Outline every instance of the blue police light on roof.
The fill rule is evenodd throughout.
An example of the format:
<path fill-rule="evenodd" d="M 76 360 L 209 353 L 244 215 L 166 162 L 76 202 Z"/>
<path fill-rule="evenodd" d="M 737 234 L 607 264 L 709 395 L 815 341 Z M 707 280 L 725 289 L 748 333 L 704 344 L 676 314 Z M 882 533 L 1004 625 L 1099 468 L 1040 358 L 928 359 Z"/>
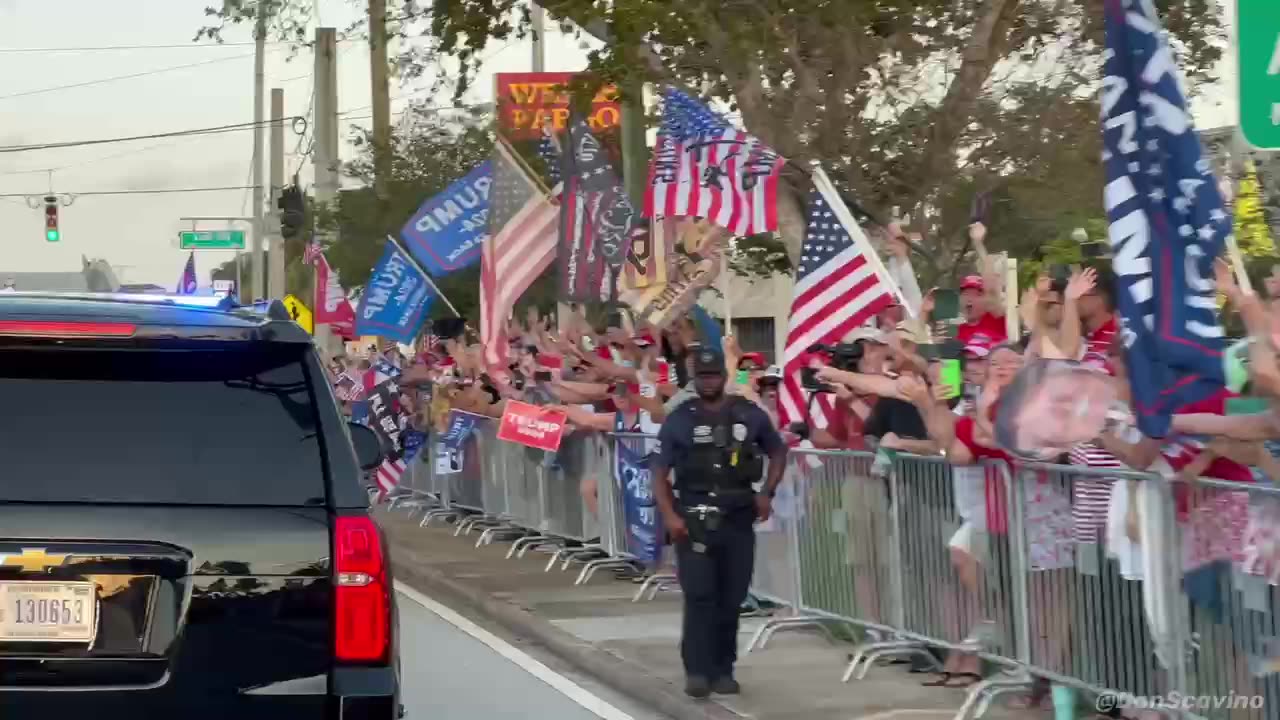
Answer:
<path fill-rule="evenodd" d="M 145 303 L 164 304 L 182 307 L 220 309 L 227 309 L 236 307 L 235 299 L 225 295 L 156 295 L 145 294 L 117 294 L 113 297 L 127 301 Z"/>

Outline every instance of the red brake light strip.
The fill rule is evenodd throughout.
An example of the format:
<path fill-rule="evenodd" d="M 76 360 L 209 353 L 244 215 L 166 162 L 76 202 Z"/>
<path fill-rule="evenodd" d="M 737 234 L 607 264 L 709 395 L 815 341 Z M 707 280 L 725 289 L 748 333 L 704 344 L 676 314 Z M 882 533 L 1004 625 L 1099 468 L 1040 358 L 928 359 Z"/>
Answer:
<path fill-rule="evenodd" d="M 48 321 L 8 321 L 0 320 L 0 336 L 51 337 L 74 338 L 87 337 L 132 337 L 136 331 L 136 325 L 123 323 Z"/>

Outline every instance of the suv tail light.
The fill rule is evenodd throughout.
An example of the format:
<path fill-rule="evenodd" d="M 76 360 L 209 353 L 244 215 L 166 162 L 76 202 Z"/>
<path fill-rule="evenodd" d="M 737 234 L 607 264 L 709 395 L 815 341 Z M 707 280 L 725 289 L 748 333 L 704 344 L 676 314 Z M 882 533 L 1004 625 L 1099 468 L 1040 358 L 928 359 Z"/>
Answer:
<path fill-rule="evenodd" d="M 0 335 L 73 338 L 78 337 L 132 337 L 137 329 L 135 325 L 126 323 L 104 322 L 40 321 L 0 321 Z"/>
<path fill-rule="evenodd" d="M 335 656 L 341 662 L 378 662 L 387 659 L 390 630 L 390 589 L 387 585 L 388 574 L 379 531 L 373 520 L 366 515 L 336 517 L 334 545 L 334 577 L 336 601 Z"/>

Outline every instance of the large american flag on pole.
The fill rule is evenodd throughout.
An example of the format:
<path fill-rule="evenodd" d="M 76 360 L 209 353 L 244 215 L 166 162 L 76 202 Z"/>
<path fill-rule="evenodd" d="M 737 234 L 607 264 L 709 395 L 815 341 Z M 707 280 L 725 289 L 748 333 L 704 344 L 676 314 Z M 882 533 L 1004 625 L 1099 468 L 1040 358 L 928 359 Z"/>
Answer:
<path fill-rule="evenodd" d="M 789 319 L 783 366 L 784 373 L 780 396 L 780 413 L 783 424 L 809 419 L 814 426 L 822 428 L 829 424 L 830 398 L 819 398 L 818 412 L 806 419 L 807 395 L 801 384 L 801 374 L 808 348 L 815 344 L 835 344 L 850 331 L 865 324 L 893 301 L 895 290 L 878 271 L 879 259 L 859 227 L 846 229 L 822 193 L 816 189 L 810 193 L 808 204 L 808 226 L 795 279 L 794 298 Z"/>
<path fill-rule="evenodd" d="M 650 165 L 645 204 L 645 217 L 702 217 L 740 236 L 775 231 L 778 226 L 777 198 L 780 170 L 785 161 L 774 151 L 752 135 L 737 129 L 695 99 L 677 89 L 669 88 L 665 92 L 662 122 Z"/>
<path fill-rule="evenodd" d="M 483 244 L 481 260 L 480 332 L 485 364 L 492 371 L 505 370 L 508 343 L 506 325 L 515 303 L 536 278 L 546 271 L 556 255 L 558 209 L 520 166 L 505 142 L 500 139 L 496 145 L 490 199 L 490 239 Z"/>
<path fill-rule="evenodd" d="M 1105 74 L 1101 93 L 1103 148 L 1106 182 L 1104 194 L 1116 277 L 1116 294 L 1138 427 L 1147 437 L 1165 437 L 1174 409 L 1223 389 L 1225 334 L 1219 320 L 1212 264 L 1223 252 L 1232 231 L 1232 218 L 1225 212 L 1220 192 L 1191 120 L 1176 63 L 1151 1 L 1105 0 Z"/>

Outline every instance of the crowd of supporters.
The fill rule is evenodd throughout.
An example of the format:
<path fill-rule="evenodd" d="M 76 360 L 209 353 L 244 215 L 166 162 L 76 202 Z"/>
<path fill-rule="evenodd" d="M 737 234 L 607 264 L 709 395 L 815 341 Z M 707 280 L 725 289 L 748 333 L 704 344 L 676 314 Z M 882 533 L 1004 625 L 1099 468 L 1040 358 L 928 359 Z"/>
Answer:
<path fill-rule="evenodd" d="M 964 277 L 958 287 L 960 318 L 949 331 L 933 321 L 935 293 L 921 293 L 909 265 L 909 238 L 890 227 L 887 266 L 903 290 L 902 303 L 882 311 L 874 323 L 850 332 L 841 345 L 809 353 L 806 386 L 812 400 L 804 420 L 777 427 L 792 447 L 944 457 L 951 468 L 951 493 L 960 528 L 943 539 L 961 584 L 976 597 L 983 592 L 984 564 L 1008 549 L 1007 497 L 988 460 L 1015 464 L 1000 435 L 1018 434 L 1018 444 L 1057 447 L 1049 463 L 1103 470 L 1153 471 L 1175 479 L 1206 477 L 1241 483 L 1273 482 L 1280 477 L 1275 441 L 1280 438 L 1280 370 L 1274 348 L 1280 337 L 1280 273 L 1269 279 L 1263 296 L 1242 292 L 1224 264 L 1217 285 L 1229 308 L 1241 315 L 1250 338 L 1248 394 L 1268 404 L 1251 413 L 1233 413 L 1235 394 L 1226 389 L 1175 412 L 1172 432 L 1162 440 L 1142 436 L 1135 422 L 1110 273 L 1104 268 L 1075 268 L 1068 275 L 1044 276 L 1023 293 L 1018 308 L 1022 337 L 1007 338 L 1003 281 L 984 247 L 985 230 L 977 224 L 970 230 L 981 273 Z M 718 336 L 691 314 L 664 328 L 635 324 L 619 313 L 595 325 L 576 308 L 559 328 L 532 308 L 523 319 L 510 321 L 507 368 L 486 367 L 475 331 L 460 319 L 440 322 L 411 361 L 390 348 L 379 357 L 402 371 L 400 401 L 407 430 L 443 433 L 452 409 L 498 418 L 509 399 L 562 409 L 576 433 L 621 431 L 655 434 L 666 416 L 694 395 L 690 363 L 696 349 L 710 341 L 722 346 L 730 389 L 760 405 L 777 426 L 782 370 L 759 353 L 743 352 L 733 335 Z M 1077 566 L 1076 549 L 1104 543 L 1125 579 L 1141 578 L 1142 553 L 1133 550 L 1141 533 L 1132 521 L 1140 504 L 1134 487 L 1096 474 L 1062 486 L 1043 472 L 1023 496 L 1029 569 L 1046 575 Z M 1179 521 L 1229 526 L 1224 552 L 1238 560 L 1269 529 L 1249 526 L 1249 508 L 1216 501 L 1211 508 L 1194 505 L 1183 493 L 1178 500 Z M 958 687 L 977 681 L 983 672 L 976 653 L 988 640 L 992 615 L 1006 610 L 988 606 L 973 615 L 964 651 L 947 653 L 943 674 L 925 684 Z M 379 372 L 373 359 L 336 359 L 335 388 L 349 409 L 360 401 L 361 377 Z M 1104 432 L 1080 437 L 1079 400 L 1097 386 L 1120 398 L 1108 406 Z M 1069 654 L 1072 614 L 1047 599 L 1033 611 L 1062 618 L 1041 641 L 1041 657 Z M 1034 359 L 1078 360 L 1071 372 L 1018 380 L 1023 365 Z M 1036 413 L 1034 422 L 997 423 L 997 409 L 1015 403 Z M 1280 558 L 1266 556 L 1252 570 L 1280 580 Z M 1032 707 L 1048 702 L 1048 683 L 1040 683 L 1021 703 Z M 594 511 L 598 477 L 584 477 L 580 492 Z M 1116 513 L 1132 522 L 1115 527 Z M 1189 570 L 1198 560 L 1183 556 Z"/>

